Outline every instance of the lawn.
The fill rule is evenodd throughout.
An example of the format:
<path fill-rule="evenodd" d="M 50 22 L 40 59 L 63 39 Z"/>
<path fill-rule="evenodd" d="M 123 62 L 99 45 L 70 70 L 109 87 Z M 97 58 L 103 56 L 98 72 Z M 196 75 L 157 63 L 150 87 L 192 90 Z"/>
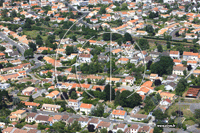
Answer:
<path fill-rule="evenodd" d="M 196 123 L 192 120 L 187 120 L 183 122 L 185 123 L 184 124 L 190 125 L 194 125 Z"/>
<path fill-rule="evenodd" d="M 18 96 L 20 100 L 25 101 L 29 99 L 29 97 Z"/>
<path fill-rule="evenodd" d="M 40 96 L 35 99 L 36 100 L 41 101 L 46 97 L 42 97 Z"/>
<path fill-rule="evenodd" d="M 190 111 L 190 106 L 188 105 L 180 105 L 180 109 L 183 113 L 183 115 L 186 119 L 190 119 L 188 118 L 193 117 L 193 113 Z M 167 114 L 169 115 L 173 114 L 171 113 L 176 111 L 179 110 L 179 105 L 177 105 L 173 104 L 167 111 Z"/>

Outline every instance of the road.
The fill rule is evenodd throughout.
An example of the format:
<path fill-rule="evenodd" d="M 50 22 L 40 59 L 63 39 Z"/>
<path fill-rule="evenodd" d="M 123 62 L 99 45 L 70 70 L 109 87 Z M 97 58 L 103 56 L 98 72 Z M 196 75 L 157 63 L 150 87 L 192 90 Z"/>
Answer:
<path fill-rule="evenodd" d="M 5 39 L 3 40 L 6 41 L 10 44 L 17 47 L 17 48 L 22 55 L 24 55 L 25 50 L 29 49 L 28 48 L 28 47 L 24 45 L 20 45 L 20 44 L 16 42 L 11 39 L 6 35 L 4 33 L 0 32 L 0 36 Z"/>
<path fill-rule="evenodd" d="M 43 90 L 38 90 L 37 93 L 33 94 L 32 96 L 34 99 L 40 96 L 41 96 L 43 95 L 41 94 L 46 92 L 46 89 L 41 89 Z"/>

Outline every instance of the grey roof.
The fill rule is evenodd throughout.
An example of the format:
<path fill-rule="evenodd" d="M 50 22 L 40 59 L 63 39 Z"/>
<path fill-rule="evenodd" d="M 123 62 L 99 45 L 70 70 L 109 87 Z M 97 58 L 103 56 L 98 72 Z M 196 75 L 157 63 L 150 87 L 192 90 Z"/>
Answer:
<path fill-rule="evenodd" d="M 38 115 L 36 118 L 36 120 L 48 121 L 49 117 L 49 116 L 42 115 Z"/>

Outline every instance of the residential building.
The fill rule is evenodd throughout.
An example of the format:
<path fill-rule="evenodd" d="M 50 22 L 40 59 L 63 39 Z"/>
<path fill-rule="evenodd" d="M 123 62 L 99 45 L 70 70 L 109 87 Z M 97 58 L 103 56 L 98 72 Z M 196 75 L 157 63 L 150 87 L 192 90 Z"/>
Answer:
<path fill-rule="evenodd" d="M 111 115 L 113 119 L 125 119 L 127 115 L 127 112 L 123 110 L 113 110 Z"/>
<path fill-rule="evenodd" d="M 130 120 L 139 121 L 144 121 L 142 120 L 148 119 L 148 115 L 142 114 L 137 114 L 131 113 L 130 118 Z"/>
<path fill-rule="evenodd" d="M 35 92 L 37 92 L 37 88 L 33 87 L 27 87 L 26 89 L 22 90 L 22 94 L 25 95 L 29 96 L 33 94 Z"/>
<path fill-rule="evenodd" d="M 26 115 L 26 110 L 18 110 L 16 111 L 11 113 L 10 117 L 10 121 L 19 121 L 21 119 L 25 118 L 27 114 Z"/>
<path fill-rule="evenodd" d="M 58 91 L 53 91 L 47 95 L 46 94 L 46 98 L 50 98 L 53 99 L 57 98 L 60 94 L 60 92 Z"/>
<path fill-rule="evenodd" d="M 81 103 L 80 108 L 80 112 L 82 112 L 83 114 L 83 112 L 87 115 L 90 113 L 93 108 L 94 110 L 94 106 L 91 104 Z"/>
<path fill-rule="evenodd" d="M 79 109 L 81 104 L 80 100 L 70 99 L 68 101 L 68 106 L 72 107 L 76 110 L 78 110 Z"/>
<path fill-rule="evenodd" d="M 62 107 L 60 105 L 56 105 L 48 104 L 43 104 L 41 109 L 51 111 L 56 111 L 56 112 Z"/>

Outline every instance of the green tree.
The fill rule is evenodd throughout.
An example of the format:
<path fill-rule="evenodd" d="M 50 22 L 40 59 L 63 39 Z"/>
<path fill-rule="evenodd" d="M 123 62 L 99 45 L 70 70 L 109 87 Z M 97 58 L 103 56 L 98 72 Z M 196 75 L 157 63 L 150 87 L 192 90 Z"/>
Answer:
<path fill-rule="evenodd" d="M 160 120 L 164 120 L 167 116 L 164 114 L 163 113 L 161 110 L 158 109 L 154 111 L 152 115 L 155 116 L 155 119 Z"/>
<path fill-rule="evenodd" d="M 31 94 L 29 97 L 29 102 L 33 102 L 34 100 Z"/>
<path fill-rule="evenodd" d="M 77 99 L 77 93 L 74 91 L 72 91 L 71 95 L 71 99 Z"/>
<path fill-rule="evenodd" d="M 117 129 L 117 133 L 124 133 L 120 128 L 118 131 Z"/>
<path fill-rule="evenodd" d="M 178 83 L 175 91 L 176 93 L 176 95 L 182 96 L 183 92 L 186 90 L 187 86 L 187 80 L 183 78 L 181 79 L 180 79 Z"/>
<path fill-rule="evenodd" d="M 141 50 L 145 50 L 149 49 L 149 41 L 148 43 L 147 39 L 145 39 L 141 38 L 143 39 L 139 39 L 138 43 L 139 47 L 136 45 L 135 44 L 135 49 L 140 50 L 139 48 L 140 46 Z"/>
<path fill-rule="evenodd" d="M 160 43 L 157 47 L 158 52 L 163 52 L 162 44 L 161 46 Z"/>
<path fill-rule="evenodd" d="M 32 112 L 38 113 L 37 112 L 37 107 L 35 106 L 32 107 Z"/>
<path fill-rule="evenodd" d="M 104 108 L 103 104 L 99 103 L 97 106 L 97 108 L 92 110 L 91 113 L 92 116 L 102 117 L 104 113 Z"/>
<path fill-rule="evenodd" d="M 200 128 L 200 109 L 196 109 L 194 115 L 194 116 L 196 120 L 196 122 Z"/>
<path fill-rule="evenodd" d="M 125 33 L 124 37 L 125 39 L 125 41 L 131 41 L 132 43 L 132 38 L 130 34 L 129 33 Z"/>
<path fill-rule="evenodd" d="M 44 45 L 43 44 L 43 40 L 40 35 L 37 35 L 36 40 L 36 44 L 40 46 Z"/>
<path fill-rule="evenodd" d="M 34 53 L 33 55 L 33 50 L 31 49 L 27 49 L 26 51 L 25 49 L 24 56 L 26 58 L 28 58 L 33 57 Z"/>
<path fill-rule="evenodd" d="M 104 128 L 100 130 L 100 133 L 107 133 L 107 129 L 105 128 Z"/>
<path fill-rule="evenodd" d="M 105 101 L 110 100 L 110 96 L 111 96 L 111 100 L 114 100 L 115 98 L 115 92 L 114 88 L 111 87 L 111 95 L 110 92 L 110 86 L 108 83 L 105 87 L 104 91 L 103 91 L 105 95 L 105 100 L 104 98 Z"/>
<path fill-rule="evenodd" d="M 36 44 L 32 42 L 28 42 L 30 43 L 28 44 L 30 48 L 34 51 L 36 51 L 37 50 L 36 45 Z"/>
<path fill-rule="evenodd" d="M 152 73 L 156 73 L 160 76 L 162 76 L 164 74 L 170 75 L 172 72 L 174 63 L 172 59 L 170 58 L 172 57 L 166 56 L 161 56 L 159 61 L 151 65 L 150 68 Z"/>

